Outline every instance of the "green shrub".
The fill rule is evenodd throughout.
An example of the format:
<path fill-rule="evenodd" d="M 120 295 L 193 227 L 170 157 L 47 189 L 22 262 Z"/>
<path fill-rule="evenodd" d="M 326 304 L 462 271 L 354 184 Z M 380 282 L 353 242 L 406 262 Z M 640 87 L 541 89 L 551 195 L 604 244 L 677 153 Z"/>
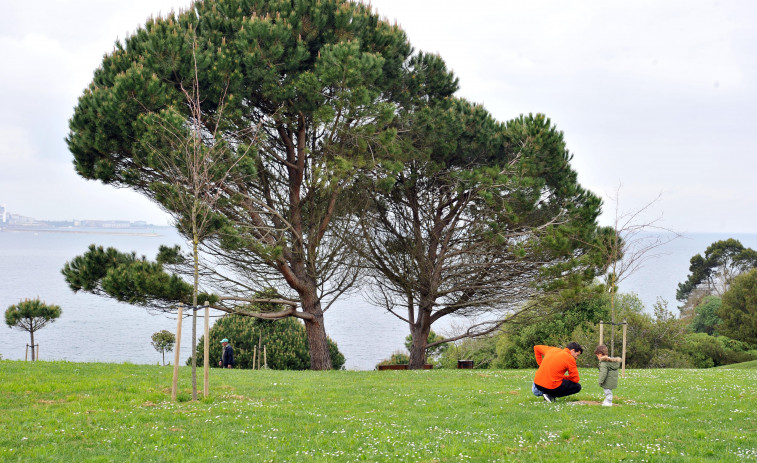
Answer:
<path fill-rule="evenodd" d="M 747 345 L 739 341 L 734 340 L 724 336 L 710 336 L 705 333 L 693 333 L 686 336 L 679 350 L 687 354 L 692 360 L 695 367 L 700 368 L 708 368 L 717 366 L 743 362 L 753 360 L 757 358 L 754 353 L 747 350 Z"/>
<path fill-rule="evenodd" d="M 457 368 L 457 360 L 473 360 L 475 369 L 485 369 L 490 368 L 497 357 L 497 336 L 487 336 L 483 337 L 470 339 L 464 339 L 450 346 L 442 355 L 440 361 L 442 368 Z"/>
<path fill-rule="evenodd" d="M 236 368 L 249 369 L 253 368 L 253 356 L 259 346 L 265 346 L 267 367 L 276 370 L 306 370 L 310 368 L 310 360 L 305 326 L 293 317 L 279 320 L 266 320 L 238 315 L 226 315 L 218 320 L 209 331 L 210 365 L 216 367 L 221 357 L 222 349 L 220 342 L 223 338 L 228 338 L 234 350 Z M 345 359 L 334 342 L 330 338 L 328 342 L 333 369 L 342 369 Z M 204 353 L 204 337 L 201 337 L 197 349 L 198 363 L 201 363 Z M 263 364 L 263 355 L 259 354 L 260 363 Z M 186 363 L 191 363 L 191 357 Z"/>
<path fill-rule="evenodd" d="M 389 359 L 385 359 L 378 363 L 377 366 L 390 365 L 407 365 L 409 362 L 409 355 L 403 352 L 398 351 L 393 353 Z"/>
<path fill-rule="evenodd" d="M 717 328 L 719 333 L 750 344 L 757 348 L 757 267 L 734 278 L 729 289 L 722 295 L 722 303 L 717 313 L 721 320 Z"/>
<path fill-rule="evenodd" d="M 721 321 L 721 320 L 717 313 L 722 304 L 721 298 L 714 296 L 706 296 L 703 300 L 694 310 L 694 316 L 691 321 L 690 328 L 693 332 L 698 333 L 716 334 L 716 327 Z"/>
<path fill-rule="evenodd" d="M 693 364 L 691 359 L 687 354 L 670 349 L 663 348 L 656 350 L 649 364 L 649 368 L 692 368 Z"/>

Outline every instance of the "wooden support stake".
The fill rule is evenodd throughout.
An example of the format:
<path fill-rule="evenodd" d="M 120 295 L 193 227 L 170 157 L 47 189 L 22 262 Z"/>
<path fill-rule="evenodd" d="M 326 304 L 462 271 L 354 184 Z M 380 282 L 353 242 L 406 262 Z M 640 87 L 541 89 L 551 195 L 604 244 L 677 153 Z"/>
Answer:
<path fill-rule="evenodd" d="M 599 343 L 600 345 L 604 343 L 603 340 L 603 321 L 600 320 L 599 325 L 600 330 L 599 331 Z"/>
<path fill-rule="evenodd" d="M 209 397 L 209 309 L 209 301 L 205 301 L 204 328 L 204 356 L 203 360 L 204 370 L 204 382 L 203 393 L 204 397 Z"/>
<path fill-rule="evenodd" d="M 259 340 L 257 348 L 257 364 L 259 370 L 261 368 L 262 350 L 263 352 L 262 341 L 262 331 L 259 335 Z"/>
<path fill-rule="evenodd" d="M 267 369 L 267 350 L 265 344 L 263 347 L 264 364 L 264 368 Z"/>
<path fill-rule="evenodd" d="M 252 368 L 253 370 L 256 369 L 255 366 L 257 355 L 257 348 L 258 347 L 254 346 L 253 351 L 253 357 Z"/>
<path fill-rule="evenodd" d="M 172 384 L 172 391 L 171 393 L 172 401 L 176 401 L 177 397 L 178 378 L 179 368 L 180 354 L 181 336 L 183 312 L 183 304 L 178 304 L 177 323 L 176 340 L 174 362 L 174 366 Z"/>
<path fill-rule="evenodd" d="M 628 321 L 624 320 L 623 325 L 623 334 L 622 357 L 622 377 L 625 378 L 626 376 L 625 372 L 626 362 L 626 351 L 627 329 L 627 322 Z"/>
<path fill-rule="evenodd" d="M 39 344 L 33 345 L 26 344 L 25 357 L 25 361 L 28 361 L 28 355 L 30 346 L 31 347 L 32 353 L 32 360 L 39 360 Z M 36 356 L 35 353 L 35 346 L 36 348 Z"/>

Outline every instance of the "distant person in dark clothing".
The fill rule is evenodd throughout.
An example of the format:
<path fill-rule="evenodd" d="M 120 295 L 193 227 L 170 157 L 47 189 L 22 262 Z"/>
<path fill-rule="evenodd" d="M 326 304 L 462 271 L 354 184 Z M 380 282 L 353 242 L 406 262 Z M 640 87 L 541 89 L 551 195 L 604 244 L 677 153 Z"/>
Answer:
<path fill-rule="evenodd" d="M 234 358 L 234 351 L 227 338 L 224 338 L 221 342 L 223 346 L 222 358 L 219 362 L 219 366 L 223 368 L 231 368 L 235 365 Z"/>

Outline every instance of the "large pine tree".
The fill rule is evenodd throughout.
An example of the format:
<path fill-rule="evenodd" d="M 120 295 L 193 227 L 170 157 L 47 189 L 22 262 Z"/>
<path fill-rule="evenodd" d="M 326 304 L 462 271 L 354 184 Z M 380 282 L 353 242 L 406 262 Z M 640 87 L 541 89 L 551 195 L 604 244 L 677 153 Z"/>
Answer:
<path fill-rule="evenodd" d="M 332 368 L 324 325 L 324 299 L 332 300 L 356 281 L 347 259 L 338 258 L 340 227 L 350 227 L 343 213 L 344 192 L 360 169 L 369 168 L 384 158 L 395 131 L 390 126 L 398 99 L 406 97 L 405 67 L 412 50 L 403 31 L 378 17 L 366 4 L 342 0 L 197 0 L 186 10 L 150 20 L 108 53 L 75 108 L 67 140 L 77 172 L 83 177 L 133 189 L 153 199 L 184 223 L 190 213 L 177 207 L 172 198 L 191 193 L 189 185 L 181 184 L 168 166 L 185 162 L 168 139 L 198 139 L 207 148 L 212 148 L 210 183 L 218 201 L 213 202 L 214 224 L 203 246 L 212 259 L 216 288 L 224 294 L 217 304 L 249 303 L 249 293 L 271 285 L 300 308 L 289 313 L 305 321 L 313 370 Z M 188 101 L 200 101 L 200 111 L 194 111 Z"/>

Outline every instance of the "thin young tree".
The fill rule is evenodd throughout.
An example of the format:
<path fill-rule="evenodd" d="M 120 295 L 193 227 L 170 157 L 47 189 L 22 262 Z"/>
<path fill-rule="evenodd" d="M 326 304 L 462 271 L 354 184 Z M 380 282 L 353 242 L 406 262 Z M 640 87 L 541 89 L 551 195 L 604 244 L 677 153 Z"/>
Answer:
<path fill-rule="evenodd" d="M 683 235 L 667 227 L 662 224 L 662 212 L 649 217 L 655 205 L 661 200 L 661 193 L 640 208 L 628 211 L 620 210 L 620 195 L 621 185 L 619 185 L 614 195 L 610 198 L 614 205 L 614 217 L 610 232 L 603 235 L 596 243 L 604 259 L 607 272 L 605 276 L 605 284 L 610 297 L 611 336 L 610 355 L 614 355 L 616 316 L 616 298 L 619 284 L 642 267 L 648 262 L 663 255 L 660 248 Z"/>
<path fill-rule="evenodd" d="M 221 196 L 221 188 L 228 181 L 236 165 L 251 155 L 249 146 L 255 143 L 257 132 L 253 127 L 245 135 L 235 134 L 236 139 L 247 139 L 247 150 L 232 154 L 219 129 L 219 124 L 226 106 L 228 78 L 216 104 L 216 114 L 211 118 L 203 114 L 197 54 L 197 41 L 194 28 L 186 32 L 186 40 L 191 43 L 192 73 L 188 82 L 180 81 L 179 87 L 184 98 L 183 105 L 188 109 L 188 118 L 172 107 L 146 114 L 142 120 L 147 126 L 157 128 L 153 132 L 154 138 L 147 136 L 143 138 L 143 143 L 155 158 L 155 162 L 171 181 L 154 186 L 156 193 L 160 198 L 158 202 L 173 218 L 179 232 L 192 243 L 192 266 L 191 273 L 193 282 L 192 303 L 192 399 L 197 400 L 197 354 L 196 350 L 198 301 L 200 269 L 200 244 L 216 231 L 213 212 Z M 204 397 L 209 395 L 209 360 L 206 355 L 204 359 Z M 205 339 L 207 343 L 209 324 L 209 307 L 205 307 Z"/>
<path fill-rule="evenodd" d="M 36 360 L 34 333 L 51 323 L 61 316 L 62 311 L 59 306 L 46 304 L 38 298 L 34 299 L 26 299 L 21 301 L 17 304 L 9 306 L 5 313 L 5 322 L 11 328 L 15 328 L 29 332 L 31 339 L 31 357 L 32 361 Z"/>

